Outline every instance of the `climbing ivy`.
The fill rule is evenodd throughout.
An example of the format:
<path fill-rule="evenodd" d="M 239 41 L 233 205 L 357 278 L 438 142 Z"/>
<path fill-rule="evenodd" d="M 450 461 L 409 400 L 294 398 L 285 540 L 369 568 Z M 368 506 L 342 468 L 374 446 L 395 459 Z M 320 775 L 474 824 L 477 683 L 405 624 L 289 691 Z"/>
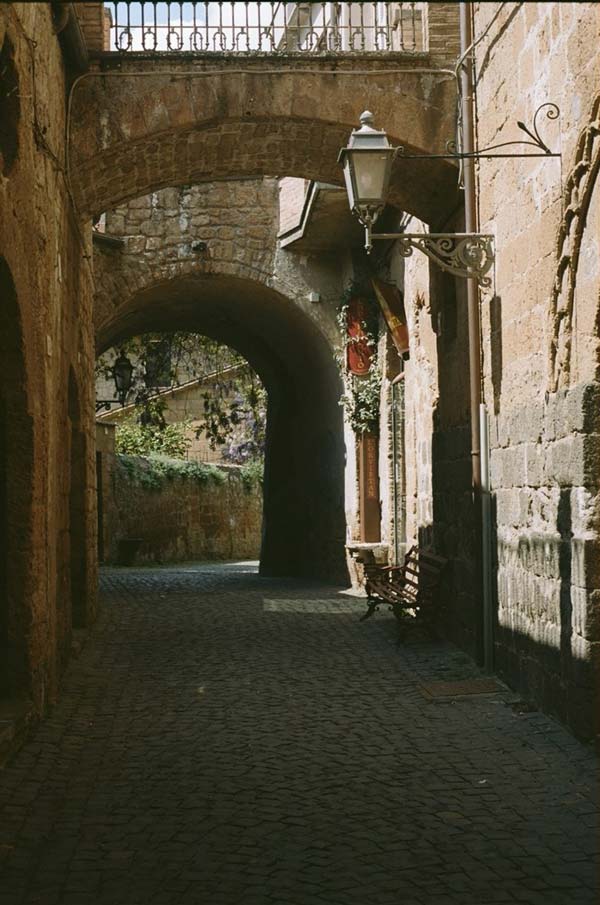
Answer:
<path fill-rule="evenodd" d="M 341 339 L 340 350 L 336 358 L 338 366 L 344 382 L 344 392 L 340 399 L 340 403 L 344 408 L 347 420 L 355 434 L 374 433 L 379 432 L 380 397 L 382 381 L 377 351 L 379 315 L 377 303 L 370 289 L 366 289 L 364 284 L 354 281 L 346 288 L 338 306 L 337 321 Z M 348 349 L 352 343 L 364 342 L 365 338 L 372 353 L 371 365 L 368 374 L 361 376 L 350 374 L 347 367 Z M 358 295 L 368 304 L 368 316 L 361 324 L 365 337 L 359 340 L 348 335 L 348 315 L 350 300 Z"/>
<path fill-rule="evenodd" d="M 145 488 L 158 490 L 165 486 L 168 482 L 176 478 L 183 478 L 202 485 L 209 483 L 222 484 L 227 480 L 226 472 L 214 465 L 193 460 L 174 459 L 167 456 L 151 455 L 144 457 L 124 454 L 120 454 L 116 457 L 121 467 L 131 482 Z"/>
<path fill-rule="evenodd" d="M 254 459 L 247 462 L 240 467 L 240 473 L 245 489 L 250 490 L 259 485 L 263 484 L 264 463 L 262 459 Z"/>

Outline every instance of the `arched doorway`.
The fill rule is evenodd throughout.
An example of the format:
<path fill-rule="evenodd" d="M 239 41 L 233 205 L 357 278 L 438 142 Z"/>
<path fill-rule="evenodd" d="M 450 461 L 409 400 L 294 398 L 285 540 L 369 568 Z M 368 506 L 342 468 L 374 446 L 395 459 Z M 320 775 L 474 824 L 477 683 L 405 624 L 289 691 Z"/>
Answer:
<path fill-rule="evenodd" d="M 0 375 L 0 535 L 3 539 L 0 548 L 0 697 L 10 697 L 27 689 L 29 681 L 27 633 L 33 576 L 29 554 L 31 529 L 33 454 L 33 427 L 28 408 L 26 367 L 20 313 L 16 290 L 10 269 L 4 258 L 0 256 L 0 357 L 2 364 Z"/>

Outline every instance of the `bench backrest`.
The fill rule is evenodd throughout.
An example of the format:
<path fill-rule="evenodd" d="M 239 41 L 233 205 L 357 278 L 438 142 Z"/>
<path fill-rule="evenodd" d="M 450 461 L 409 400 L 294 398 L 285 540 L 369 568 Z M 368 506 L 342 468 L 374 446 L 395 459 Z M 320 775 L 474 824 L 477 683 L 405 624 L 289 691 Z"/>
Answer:
<path fill-rule="evenodd" d="M 409 549 L 404 559 L 403 574 L 406 591 L 415 599 L 429 599 L 439 584 L 442 572 L 448 560 L 428 550 L 419 549 L 416 545 Z"/>

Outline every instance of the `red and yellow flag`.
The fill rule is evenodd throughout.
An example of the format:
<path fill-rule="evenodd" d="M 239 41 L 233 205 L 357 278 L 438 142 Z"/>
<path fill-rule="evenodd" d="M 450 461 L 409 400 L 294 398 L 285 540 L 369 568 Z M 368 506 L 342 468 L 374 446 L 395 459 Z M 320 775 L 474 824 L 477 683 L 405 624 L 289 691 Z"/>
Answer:
<path fill-rule="evenodd" d="M 409 338 L 407 321 L 402 294 L 396 286 L 374 277 L 371 280 L 377 300 L 399 355 L 405 355 L 409 350 Z"/>

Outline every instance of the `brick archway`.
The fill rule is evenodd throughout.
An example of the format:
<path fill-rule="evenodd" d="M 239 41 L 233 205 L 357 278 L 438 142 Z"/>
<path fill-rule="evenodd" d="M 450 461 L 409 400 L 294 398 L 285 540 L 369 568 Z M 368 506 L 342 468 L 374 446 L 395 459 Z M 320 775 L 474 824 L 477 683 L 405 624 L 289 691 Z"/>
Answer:
<path fill-rule="evenodd" d="M 105 321 L 98 333 L 98 353 L 137 333 L 182 330 L 204 333 L 239 350 L 260 375 L 269 393 L 264 490 L 264 509 L 261 572 L 267 575 L 317 576 L 327 580 L 345 580 L 344 453 L 342 414 L 338 403 L 341 387 L 330 341 L 291 299 L 253 279 L 212 273 L 183 276 L 143 288 L 121 304 L 111 319 Z"/>
<path fill-rule="evenodd" d="M 70 122 L 69 169 L 74 198 L 83 217 L 94 216 L 127 200 L 167 186 L 179 186 L 201 181 L 252 176 L 296 176 L 342 185 L 342 174 L 336 157 L 363 110 L 369 106 L 394 143 L 403 145 L 408 152 L 442 153 L 447 139 L 454 137 L 455 81 L 449 72 L 393 60 L 360 60 L 360 69 L 354 60 L 311 60 L 309 67 L 284 59 L 244 59 L 242 70 L 240 60 L 133 59 L 104 55 L 99 69 L 84 76 L 73 88 Z M 389 201 L 431 223 L 442 223 L 458 202 L 456 168 L 443 160 L 397 160 Z"/>

